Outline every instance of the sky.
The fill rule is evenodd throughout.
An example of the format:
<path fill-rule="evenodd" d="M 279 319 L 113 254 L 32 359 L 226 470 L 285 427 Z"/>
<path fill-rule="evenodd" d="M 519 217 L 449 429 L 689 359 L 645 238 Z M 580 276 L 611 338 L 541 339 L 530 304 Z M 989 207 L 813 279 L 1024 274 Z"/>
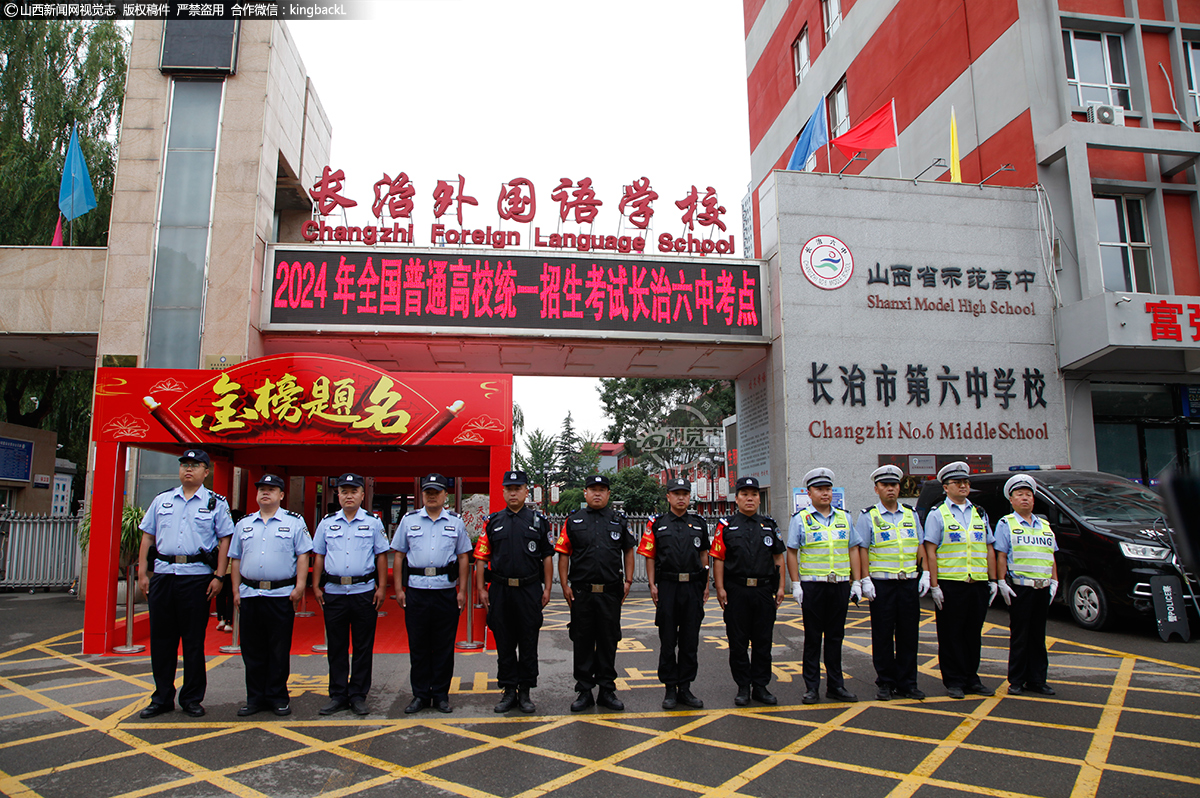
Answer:
<path fill-rule="evenodd" d="M 660 196 L 655 205 L 655 233 L 682 234 L 681 212 L 673 206 L 695 184 L 702 196 L 708 186 L 715 188 L 738 254 L 741 250 L 741 205 L 750 177 L 742 0 L 554 0 L 550 2 L 492 0 L 393 0 L 373 4 L 373 21 L 288 22 L 302 59 L 332 126 L 331 167 L 346 172 L 345 194 L 359 203 L 347 211 L 350 224 L 370 224 L 374 182 L 404 170 L 416 188 L 414 218 L 417 243 L 428 242 L 435 182 L 465 177 L 464 191 L 480 203 L 464 209 L 464 227 L 483 229 L 498 222 L 495 203 L 500 184 L 518 176 L 531 180 L 537 191 L 537 224 L 544 234 L 556 228 L 558 206 L 550 197 L 561 178 L 589 178 L 602 204 L 593 233 L 616 234 L 622 186 L 644 176 Z M 600 408 L 597 379 L 549 377 L 515 377 L 514 400 L 523 407 L 528 428 L 557 433 L 569 409 L 577 430 L 602 434 L 609 422 Z"/>

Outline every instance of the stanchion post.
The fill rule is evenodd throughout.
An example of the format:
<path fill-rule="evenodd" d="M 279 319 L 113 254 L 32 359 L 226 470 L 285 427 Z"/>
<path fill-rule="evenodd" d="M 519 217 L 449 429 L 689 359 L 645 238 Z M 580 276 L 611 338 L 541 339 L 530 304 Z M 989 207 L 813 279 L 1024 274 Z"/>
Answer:
<path fill-rule="evenodd" d="M 312 617 L 315 613 L 312 611 L 307 610 L 307 586 L 302 596 L 301 607 L 299 611 L 295 613 L 295 617 Z"/>
<path fill-rule="evenodd" d="M 327 652 L 328 648 L 327 637 L 327 632 L 323 631 L 323 643 L 321 644 L 314 645 L 311 647 L 313 651 L 319 653 L 323 653 Z"/>
<path fill-rule="evenodd" d="M 220 653 L 235 654 L 241 654 L 240 639 L 240 609 L 238 605 L 234 603 L 233 616 L 233 628 L 231 644 L 219 647 Z"/>
<path fill-rule="evenodd" d="M 136 654 L 145 650 L 145 646 L 133 644 L 134 602 L 134 594 L 137 588 L 136 573 L 136 565 L 132 563 L 127 566 L 126 579 L 126 645 L 113 647 L 113 652 L 120 654 Z"/>
<path fill-rule="evenodd" d="M 475 583 L 473 572 L 469 574 L 467 586 L 467 594 L 465 605 L 467 612 L 466 635 L 466 640 L 458 642 L 456 647 L 460 649 L 469 650 L 479 649 L 483 647 L 483 642 L 474 640 L 474 618 L 475 598 L 474 593 Z"/>

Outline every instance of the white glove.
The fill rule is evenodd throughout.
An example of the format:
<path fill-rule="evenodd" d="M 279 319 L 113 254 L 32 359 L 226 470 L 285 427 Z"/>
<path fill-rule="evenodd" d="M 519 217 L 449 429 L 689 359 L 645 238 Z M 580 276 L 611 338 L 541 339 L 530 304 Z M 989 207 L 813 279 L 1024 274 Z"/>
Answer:
<path fill-rule="evenodd" d="M 1057 591 L 1059 585 L 1059 581 L 1051 579 L 1049 585 L 1049 603 L 1052 604 Z"/>
<path fill-rule="evenodd" d="M 999 592 L 1006 604 L 1011 606 L 1012 600 L 1016 597 L 1015 590 L 1005 581 L 1001 580 L 996 583 L 998 586 Z"/>
<path fill-rule="evenodd" d="M 861 579 L 862 595 L 868 600 L 874 600 L 877 594 L 871 578 L 868 576 Z"/>
<path fill-rule="evenodd" d="M 854 580 L 851 585 L 850 594 L 851 599 L 855 601 L 856 603 L 862 599 L 863 595 L 862 583 L 861 580 Z"/>
<path fill-rule="evenodd" d="M 996 581 L 988 581 L 989 598 L 988 605 L 990 606 L 993 602 L 998 592 L 998 585 Z"/>
<path fill-rule="evenodd" d="M 940 610 L 943 608 L 944 598 L 943 592 L 940 586 L 932 586 L 930 592 L 931 596 L 936 609 Z"/>
<path fill-rule="evenodd" d="M 930 573 L 927 571 L 923 571 L 921 576 L 920 576 L 918 585 L 919 597 L 923 597 L 929 593 L 930 587 Z"/>
<path fill-rule="evenodd" d="M 802 586 L 800 582 L 798 581 L 793 582 L 792 591 L 793 596 L 798 605 L 802 606 L 803 598 Z"/>

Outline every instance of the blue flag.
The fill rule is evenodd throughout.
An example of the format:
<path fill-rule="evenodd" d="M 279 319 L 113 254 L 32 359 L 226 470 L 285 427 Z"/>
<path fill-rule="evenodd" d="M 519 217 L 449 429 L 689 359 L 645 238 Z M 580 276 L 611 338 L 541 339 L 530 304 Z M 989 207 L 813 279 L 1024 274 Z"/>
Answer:
<path fill-rule="evenodd" d="M 58 203 L 63 216 L 68 220 L 72 220 L 95 208 L 97 205 L 89 173 L 79 143 L 76 129 L 73 127 L 63 172 Z"/>
<path fill-rule="evenodd" d="M 810 117 L 799 136 L 797 143 L 787 167 L 789 171 L 803 171 L 808 160 L 818 149 L 828 143 L 825 96 L 822 96 L 815 111 Z"/>

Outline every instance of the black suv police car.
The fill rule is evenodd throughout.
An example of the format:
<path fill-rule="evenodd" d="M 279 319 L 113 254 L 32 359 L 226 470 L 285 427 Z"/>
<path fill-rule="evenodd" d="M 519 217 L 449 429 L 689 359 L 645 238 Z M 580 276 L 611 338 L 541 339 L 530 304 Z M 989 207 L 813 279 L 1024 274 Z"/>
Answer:
<path fill-rule="evenodd" d="M 1056 556 L 1060 586 L 1057 600 L 1065 601 L 1076 623 L 1088 629 L 1102 629 L 1114 614 L 1154 614 L 1150 585 L 1152 576 L 1175 575 L 1184 583 L 1187 603 L 1195 610 L 1200 584 L 1194 575 L 1185 572 L 1175 552 L 1162 497 L 1138 484 L 1110 474 L 1067 470 L 1027 471 L 1038 482 L 1034 512 L 1049 521 L 1060 550 Z M 1013 471 L 971 475 L 971 501 L 986 511 L 991 526 L 1012 510 L 1002 491 Z M 920 520 L 945 497 L 940 484 L 933 480 L 924 484 L 916 507 Z"/>

